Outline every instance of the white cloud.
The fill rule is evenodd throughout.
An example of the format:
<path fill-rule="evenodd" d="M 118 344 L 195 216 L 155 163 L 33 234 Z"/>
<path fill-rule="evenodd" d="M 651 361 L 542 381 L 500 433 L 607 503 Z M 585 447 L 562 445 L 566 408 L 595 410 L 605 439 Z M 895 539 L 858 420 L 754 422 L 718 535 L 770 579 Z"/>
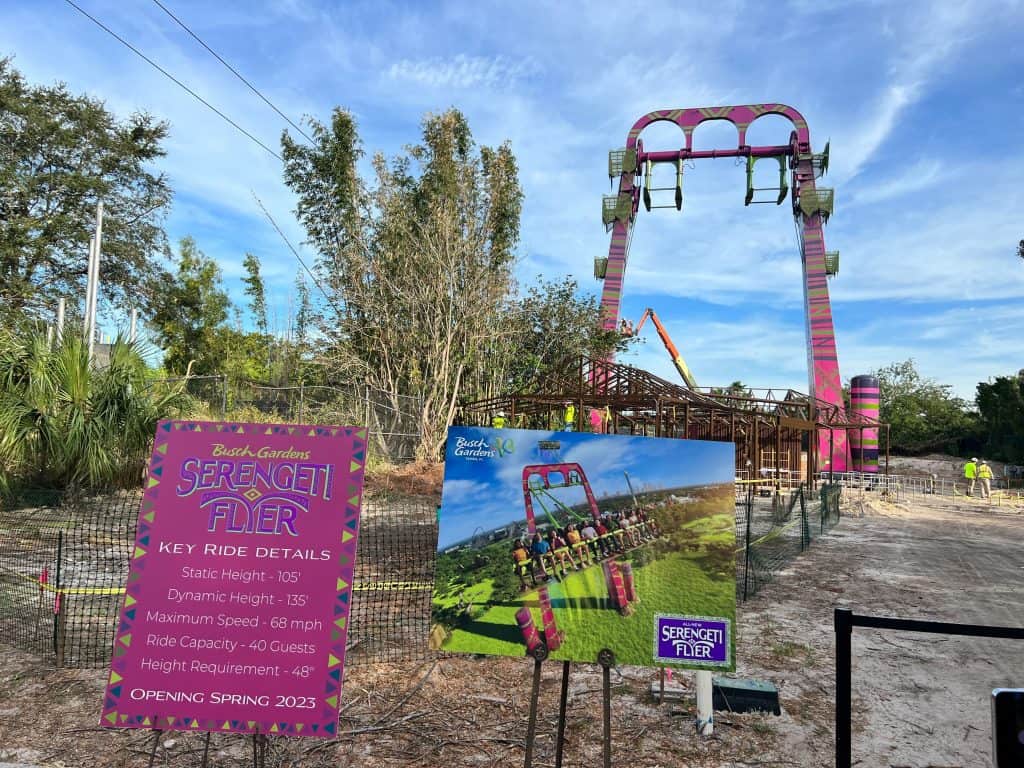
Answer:
<path fill-rule="evenodd" d="M 387 72 L 391 79 L 411 81 L 430 88 L 448 88 L 463 89 L 481 86 L 489 88 L 500 88 L 512 86 L 518 81 L 538 73 L 537 64 L 529 59 L 514 61 L 502 56 L 486 57 L 459 54 L 449 59 L 433 58 L 416 60 L 402 59 L 394 63 Z"/>

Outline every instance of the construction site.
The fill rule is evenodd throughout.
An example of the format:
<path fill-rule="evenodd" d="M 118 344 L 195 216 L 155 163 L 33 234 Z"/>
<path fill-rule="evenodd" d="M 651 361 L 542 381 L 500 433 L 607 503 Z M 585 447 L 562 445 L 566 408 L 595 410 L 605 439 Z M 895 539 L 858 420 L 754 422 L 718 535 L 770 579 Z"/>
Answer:
<path fill-rule="evenodd" d="M 582 664 L 560 693 L 556 664 L 440 653 L 431 644 L 430 599 L 441 510 L 440 466 L 407 465 L 369 476 L 361 523 L 340 727 L 335 741 L 270 738 L 262 758 L 264 766 L 411 766 L 519 764 L 600 765 L 609 724 L 601 719 L 602 679 L 610 686 L 610 747 L 616 765 L 644 766 L 877 766 L 927 768 L 992 765 L 989 697 L 993 688 L 1020 685 L 1021 651 L 1012 633 L 974 641 L 952 634 L 888 634 L 869 628 L 852 632 L 852 690 L 837 660 L 836 608 L 876 617 L 1017 629 L 1022 598 L 1018 546 L 1024 523 L 1024 498 L 1007 484 L 980 501 L 965 486 L 956 456 L 921 460 L 890 456 L 890 426 L 879 420 L 880 384 L 873 375 L 853 375 L 844 398 L 828 284 L 838 273 L 838 252 L 825 250 L 824 226 L 833 212 L 833 191 L 818 185 L 829 167 L 829 145 L 813 150 L 807 121 L 792 106 L 769 104 L 658 110 L 639 117 L 607 162 L 617 193 L 602 200 L 602 221 L 610 235 L 609 252 L 595 262 L 605 329 L 634 337 L 650 318 L 681 381 L 673 382 L 613 359 L 576 355 L 519 390 L 461 403 L 452 425 L 530 430 L 555 430 L 731 443 L 733 447 L 735 547 L 724 552 L 736 575 L 736 672 L 715 680 L 718 693 L 750 683 L 774 694 L 771 708 L 741 707 L 716 698 L 712 730 L 700 721 L 693 676 L 656 667 L 612 666 Z M 142 491 L 6 510 L 0 524 L 0 695 L 0 766 L 167 766 L 252 764 L 255 746 L 230 734 L 110 732 L 96 726 Z M 807 389 L 702 387 L 653 309 L 634 326 L 622 320 L 620 306 L 632 233 L 642 210 L 682 209 L 684 167 L 717 156 L 737 159 L 748 171 L 744 203 L 780 205 L 799 227 L 808 367 Z M 788 142 L 752 147 L 745 138 L 750 125 L 764 115 L 783 116 L 793 125 Z M 727 121 L 737 129 L 736 145 L 695 150 L 692 132 L 708 120 Z M 680 128 L 680 145 L 673 150 L 646 151 L 640 134 L 657 121 Z M 755 187 L 755 163 L 778 166 L 777 184 Z M 675 185 L 655 187 L 654 170 L 672 168 Z M 531 674 L 540 692 L 530 708 Z M 564 744 L 554 735 L 568 722 Z"/>

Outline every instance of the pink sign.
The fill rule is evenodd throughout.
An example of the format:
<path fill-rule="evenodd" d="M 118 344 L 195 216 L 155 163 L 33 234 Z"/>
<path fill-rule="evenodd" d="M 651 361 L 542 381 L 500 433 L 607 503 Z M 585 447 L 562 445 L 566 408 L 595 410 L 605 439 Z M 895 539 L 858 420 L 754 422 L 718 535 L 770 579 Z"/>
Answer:
<path fill-rule="evenodd" d="M 366 445 L 365 428 L 170 421 L 160 423 L 149 468 L 124 603 L 116 635 L 101 724 L 111 727 L 210 731 L 331 737 L 336 736 Z"/>

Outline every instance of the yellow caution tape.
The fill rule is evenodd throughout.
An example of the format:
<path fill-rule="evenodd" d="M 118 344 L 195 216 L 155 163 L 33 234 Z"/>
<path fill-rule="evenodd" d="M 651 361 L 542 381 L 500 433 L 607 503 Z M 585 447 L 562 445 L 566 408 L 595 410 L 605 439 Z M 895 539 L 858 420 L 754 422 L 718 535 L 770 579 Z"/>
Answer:
<path fill-rule="evenodd" d="M 359 591 L 379 590 L 380 591 L 418 591 L 433 590 L 434 586 L 433 582 L 397 581 L 390 582 L 370 582 L 358 583 L 354 585 L 353 589 Z"/>

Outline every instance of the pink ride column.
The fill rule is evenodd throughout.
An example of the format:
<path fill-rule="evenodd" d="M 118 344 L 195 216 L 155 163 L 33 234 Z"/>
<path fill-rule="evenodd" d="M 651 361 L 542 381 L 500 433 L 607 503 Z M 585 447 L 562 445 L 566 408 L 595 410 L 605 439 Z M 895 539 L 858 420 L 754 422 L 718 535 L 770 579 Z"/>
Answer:
<path fill-rule="evenodd" d="M 851 379 L 851 409 L 855 417 L 859 416 L 871 421 L 877 421 L 879 416 L 880 390 L 878 377 L 862 374 Z M 853 470 L 868 473 L 877 473 L 879 469 L 879 436 L 877 428 L 866 428 L 858 430 L 851 430 L 850 436 Z"/>

